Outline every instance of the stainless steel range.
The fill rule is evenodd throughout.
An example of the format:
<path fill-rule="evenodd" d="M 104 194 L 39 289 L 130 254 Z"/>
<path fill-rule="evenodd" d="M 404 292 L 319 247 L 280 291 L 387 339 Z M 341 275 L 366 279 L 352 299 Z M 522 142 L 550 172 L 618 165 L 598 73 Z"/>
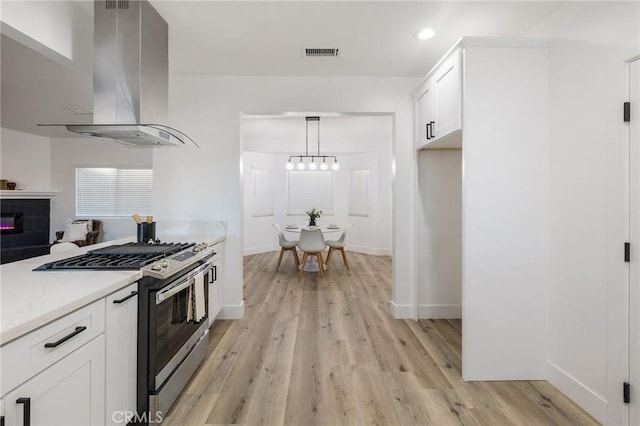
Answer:
<path fill-rule="evenodd" d="M 147 420 L 149 424 L 164 417 L 185 385 L 206 356 L 208 337 L 208 284 L 214 280 L 215 273 L 211 261 L 216 254 L 211 243 L 177 243 L 161 244 L 129 243 L 92 250 L 81 255 L 49 263 L 38 267 L 36 271 L 109 270 L 142 270 L 143 278 L 138 281 L 137 418 Z"/>

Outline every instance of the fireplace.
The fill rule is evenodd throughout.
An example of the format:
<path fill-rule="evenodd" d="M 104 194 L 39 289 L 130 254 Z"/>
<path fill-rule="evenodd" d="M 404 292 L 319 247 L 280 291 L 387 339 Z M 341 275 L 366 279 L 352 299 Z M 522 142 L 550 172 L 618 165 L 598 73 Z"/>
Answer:
<path fill-rule="evenodd" d="M 0 199 L 0 264 L 3 264 L 49 253 L 50 209 L 50 199 Z"/>
<path fill-rule="evenodd" d="M 23 212 L 14 212 L 12 213 L 1 213 L 0 218 L 0 234 L 15 234 L 23 232 Z"/>

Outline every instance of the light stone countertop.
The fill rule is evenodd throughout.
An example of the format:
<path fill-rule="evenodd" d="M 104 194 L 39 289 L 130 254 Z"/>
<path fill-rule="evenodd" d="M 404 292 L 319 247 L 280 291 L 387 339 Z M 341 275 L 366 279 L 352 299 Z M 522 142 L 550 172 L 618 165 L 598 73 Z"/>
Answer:
<path fill-rule="evenodd" d="M 32 271 L 37 267 L 45 263 L 75 256 L 98 248 L 135 241 L 134 236 L 80 248 L 64 252 L 36 257 L 16 262 L 0 265 L 0 346 L 26 334 L 48 323 L 87 305 L 116 291 L 140 279 L 143 274 L 139 271 L 93 271 L 89 270 L 67 271 Z M 213 244 L 225 239 L 225 235 L 195 235 L 167 236 L 159 235 L 160 240 L 170 242 L 206 242 Z"/>

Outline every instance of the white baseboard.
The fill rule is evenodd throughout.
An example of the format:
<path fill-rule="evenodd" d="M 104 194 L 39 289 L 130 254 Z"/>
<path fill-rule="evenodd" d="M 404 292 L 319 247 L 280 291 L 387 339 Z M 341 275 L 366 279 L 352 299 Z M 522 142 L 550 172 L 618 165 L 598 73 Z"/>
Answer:
<path fill-rule="evenodd" d="M 279 251 L 280 247 L 276 244 L 274 245 L 270 245 L 257 247 L 245 248 L 243 252 L 244 256 L 257 254 L 274 251 Z"/>
<path fill-rule="evenodd" d="M 392 316 L 396 319 L 414 319 L 414 305 L 397 305 L 394 301 L 390 301 L 390 305 Z"/>
<path fill-rule="evenodd" d="M 462 309 L 461 305 L 448 305 L 443 304 L 439 305 L 418 305 L 418 318 L 423 319 L 462 319 Z"/>
<path fill-rule="evenodd" d="M 222 310 L 216 318 L 219 319 L 242 319 L 244 312 L 244 300 L 240 305 L 223 305 Z"/>
<path fill-rule="evenodd" d="M 389 249 L 374 248 L 370 247 L 353 245 L 347 245 L 346 251 L 351 251 L 366 254 L 378 256 L 391 256 L 391 250 Z"/>
<path fill-rule="evenodd" d="M 602 397 L 565 371 L 550 361 L 548 361 L 548 381 L 565 395 L 590 414 L 598 421 L 605 425 L 607 418 L 607 401 Z"/>

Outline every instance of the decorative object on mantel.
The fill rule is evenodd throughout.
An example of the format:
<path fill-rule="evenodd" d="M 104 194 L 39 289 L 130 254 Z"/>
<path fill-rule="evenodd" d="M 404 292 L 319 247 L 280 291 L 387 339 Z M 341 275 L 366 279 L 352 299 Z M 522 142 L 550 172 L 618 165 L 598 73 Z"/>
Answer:
<path fill-rule="evenodd" d="M 0 190 L 15 190 L 17 185 L 16 182 L 10 181 L 9 181 L 6 179 L 0 179 Z"/>
<path fill-rule="evenodd" d="M 315 206 L 311 210 L 307 211 L 306 212 L 306 213 L 309 217 L 309 226 L 316 226 L 316 219 L 320 218 L 322 213 L 322 211 L 320 210 L 316 210 Z"/>
<path fill-rule="evenodd" d="M 286 165 L 287 170 L 294 170 L 294 163 L 292 162 L 292 158 L 299 159 L 295 167 L 299 170 L 304 170 L 307 166 L 303 161 L 303 159 L 312 159 L 308 165 L 308 170 L 316 170 L 318 166 L 314 159 L 322 158 L 322 162 L 319 166 L 321 170 L 328 170 L 329 166 L 326 158 L 333 159 L 333 163 L 331 163 L 331 170 L 338 170 L 339 166 L 337 157 L 332 155 L 320 155 L 320 116 L 306 116 L 306 136 L 305 155 L 299 155 L 289 156 L 289 159 Z M 309 122 L 312 121 L 317 122 L 317 155 L 309 155 L 308 146 Z"/>

